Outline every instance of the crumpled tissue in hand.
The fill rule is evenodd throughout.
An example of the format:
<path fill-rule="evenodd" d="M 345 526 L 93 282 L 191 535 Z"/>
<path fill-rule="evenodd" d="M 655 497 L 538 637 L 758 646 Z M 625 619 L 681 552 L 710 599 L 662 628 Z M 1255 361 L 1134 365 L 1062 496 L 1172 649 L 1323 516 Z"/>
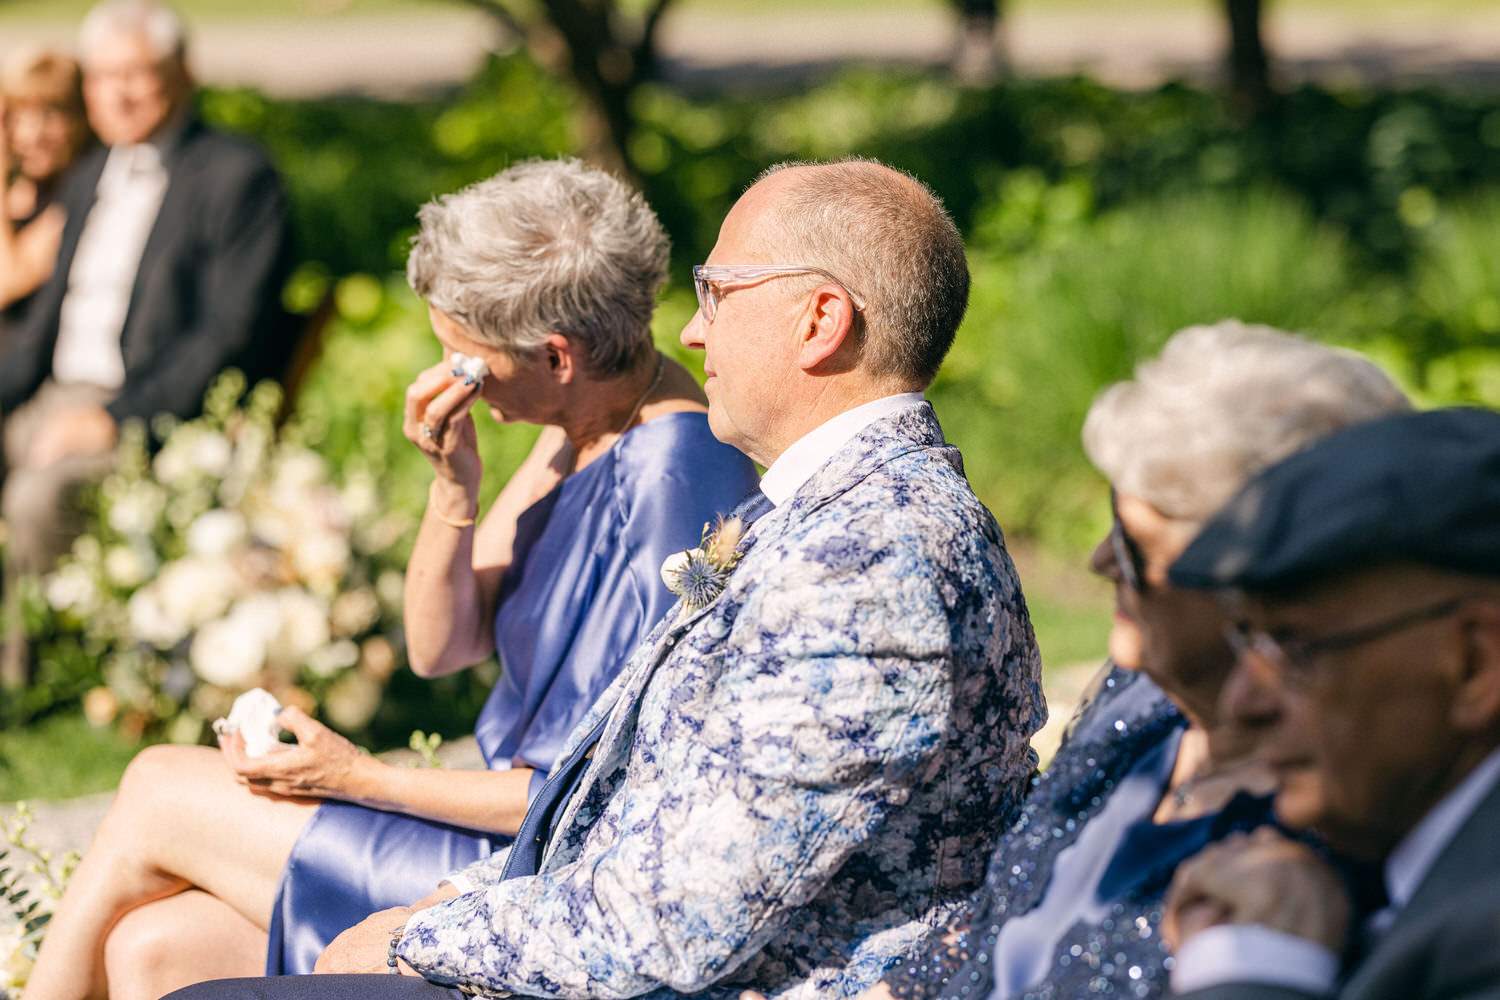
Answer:
<path fill-rule="evenodd" d="M 288 748 L 288 744 L 281 743 L 278 738 L 282 728 L 277 720 L 277 714 L 282 707 L 274 695 L 260 687 L 241 694 L 235 701 L 227 718 L 220 718 L 212 724 L 217 737 L 223 738 L 238 731 L 245 737 L 246 756 L 253 758 L 263 757 L 269 752 Z"/>
<path fill-rule="evenodd" d="M 487 364 L 482 358 L 456 352 L 451 355 L 452 373 L 455 377 L 461 376 L 466 386 L 481 382 L 489 372 Z"/>

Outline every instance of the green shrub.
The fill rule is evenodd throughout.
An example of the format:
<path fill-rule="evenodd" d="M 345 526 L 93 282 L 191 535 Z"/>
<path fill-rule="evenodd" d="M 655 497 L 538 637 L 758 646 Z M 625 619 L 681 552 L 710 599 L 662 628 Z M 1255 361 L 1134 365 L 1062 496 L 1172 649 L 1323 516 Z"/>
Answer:
<path fill-rule="evenodd" d="M 1346 340 L 1359 280 L 1346 239 L 1317 223 L 1306 207 L 1290 195 L 1263 190 L 1240 194 L 1206 194 L 1134 204 L 1093 218 L 1039 222 L 1047 237 L 970 247 L 975 281 L 970 310 L 948 362 L 930 394 L 952 440 L 964 450 L 970 479 L 1009 531 L 1081 554 L 1104 519 L 1104 485 L 1083 457 L 1078 434 L 1091 399 L 1105 384 L 1128 376 L 1137 361 L 1156 351 L 1171 333 L 1184 326 L 1230 317 Z M 1011 199 L 1036 200 L 1036 192 L 1025 183 L 1007 186 L 980 215 L 993 219 L 1025 213 Z M 1073 205 L 1079 196 L 1063 194 L 1063 205 Z"/>

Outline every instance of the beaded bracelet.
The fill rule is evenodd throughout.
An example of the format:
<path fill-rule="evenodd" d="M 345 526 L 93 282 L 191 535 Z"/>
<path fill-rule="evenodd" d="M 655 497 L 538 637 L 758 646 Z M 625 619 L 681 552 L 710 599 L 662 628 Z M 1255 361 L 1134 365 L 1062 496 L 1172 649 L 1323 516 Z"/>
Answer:
<path fill-rule="evenodd" d="M 403 937 L 405 926 L 404 924 L 393 929 L 389 932 L 391 936 L 387 952 L 386 964 L 388 965 L 390 974 L 401 975 L 398 963 L 397 948 Z"/>

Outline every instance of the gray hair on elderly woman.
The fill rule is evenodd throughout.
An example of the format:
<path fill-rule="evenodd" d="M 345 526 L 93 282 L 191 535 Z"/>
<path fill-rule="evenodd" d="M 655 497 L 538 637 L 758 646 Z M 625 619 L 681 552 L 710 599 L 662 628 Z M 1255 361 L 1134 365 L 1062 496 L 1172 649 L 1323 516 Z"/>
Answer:
<path fill-rule="evenodd" d="M 1201 521 L 1215 513 L 1250 476 L 1336 428 L 1412 408 L 1402 392 L 1378 366 L 1361 356 L 1269 327 L 1228 319 L 1213 324 L 1187 327 L 1172 336 L 1156 359 L 1138 365 L 1134 379 L 1110 386 L 1094 401 L 1083 427 L 1083 443 L 1092 462 L 1120 492 L 1141 498 L 1167 517 Z"/>
<path fill-rule="evenodd" d="M 580 344 L 587 364 L 600 376 L 624 373 L 653 349 L 649 323 L 668 263 L 668 237 L 642 196 L 616 177 L 572 158 L 522 162 L 495 176 L 425 204 L 419 211 L 420 228 L 408 260 L 408 281 L 419 296 L 466 327 L 477 338 L 515 356 L 540 347 L 550 333 L 559 333 Z"/>

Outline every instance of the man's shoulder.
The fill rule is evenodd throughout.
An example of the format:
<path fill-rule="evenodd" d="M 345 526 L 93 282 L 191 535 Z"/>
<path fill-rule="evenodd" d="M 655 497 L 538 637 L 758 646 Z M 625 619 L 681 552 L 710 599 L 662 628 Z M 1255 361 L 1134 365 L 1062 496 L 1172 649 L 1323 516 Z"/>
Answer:
<path fill-rule="evenodd" d="M 868 427 L 842 448 L 793 500 L 793 505 L 807 508 L 806 530 L 814 531 L 843 523 L 878 536 L 905 537 L 924 547 L 946 545 L 956 536 L 980 536 L 993 546 L 1002 545 L 999 527 L 966 480 L 959 451 L 945 441 L 930 406 L 924 403 L 900 411 Z"/>
<path fill-rule="evenodd" d="M 187 127 L 181 139 L 176 155 L 182 166 L 194 171 L 211 171 L 217 175 L 250 175 L 276 172 L 266 151 L 254 141 L 244 136 L 220 130 L 194 119 Z"/>

